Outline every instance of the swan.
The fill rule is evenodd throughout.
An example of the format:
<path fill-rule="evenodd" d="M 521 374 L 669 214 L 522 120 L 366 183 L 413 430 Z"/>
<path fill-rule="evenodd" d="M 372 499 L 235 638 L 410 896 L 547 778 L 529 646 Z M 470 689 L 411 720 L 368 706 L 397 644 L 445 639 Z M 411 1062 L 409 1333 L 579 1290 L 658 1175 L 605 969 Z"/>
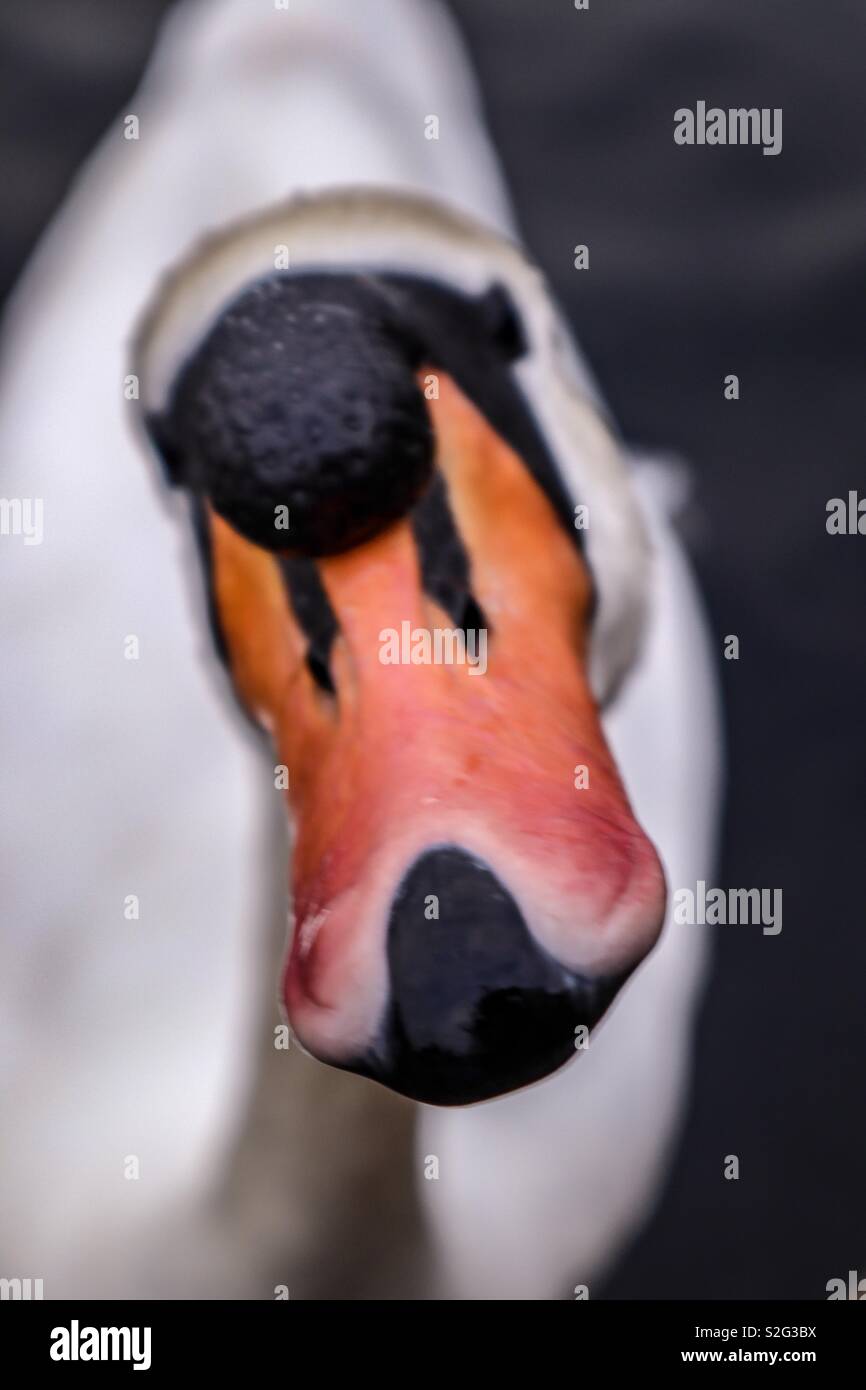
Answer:
<path fill-rule="evenodd" d="M 226 1 L 178 8 L 133 104 L 139 140 L 110 132 L 36 252 L 6 321 L 0 411 L 7 494 L 43 502 L 43 544 L 5 546 L 14 597 L 2 618 L 14 717 L 4 738 L 9 879 L 1 1006 L 10 1131 L 0 1188 L 4 1259 L 44 1278 L 46 1295 L 553 1298 L 591 1289 L 648 1208 L 675 1138 L 706 954 L 700 932 L 665 918 L 664 887 L 710 877 L 718 800 L 718 718 L 706 627 L 673 523 L 666 471 L 624 453 L 597 389 L 537 274 L 522 254 L 458 41 L 437 6 L 383 0 L 359 10 L 334 0 L 265 11 Z M 262 529 L 267 486 L 251 495 L 219 444 L 239 421 L 231 397 L 273 313 L 305 326 L 296 365 L 306 402 L 335 385 L 334 318 L 357 348 L 347 369 L 365 402 L 381 398 L 356 367 L 367 352 L 394 369 L 380 395 L 415 465 L 381 487 L 382 456 L 362 449 L 351 507 L 292 475 L 286 547 Z M 427 594 L 440 626 L 490 629 L 491 669 L 483 675 L 382 664 L 374 642 Z M 486 1003 L 493 983 L 508 1006 L 465 1047 L 465 1012 Z M 294 926 L 284 985 L 292 1032 L 275 1002 L 292 872 Z M 355 679 L 365 717 L 345 734 L 334 710 Z M 423 731 L 448 726 L 454 765 L 443 775 Z M 580 708 L 579 737 L 558 739 L 562 708 Z M 448 924 L 481 923 L 471 958 Z M 587 766 L 594 813 L 579 810 L 578 764 Z M 281 770 L 288 774 L 293 842 L 286 841 Z M 437 570 L 436 508 L 451 550 Z M 423 917 L 431 895 L 446 907 L 439 919 Z"/>

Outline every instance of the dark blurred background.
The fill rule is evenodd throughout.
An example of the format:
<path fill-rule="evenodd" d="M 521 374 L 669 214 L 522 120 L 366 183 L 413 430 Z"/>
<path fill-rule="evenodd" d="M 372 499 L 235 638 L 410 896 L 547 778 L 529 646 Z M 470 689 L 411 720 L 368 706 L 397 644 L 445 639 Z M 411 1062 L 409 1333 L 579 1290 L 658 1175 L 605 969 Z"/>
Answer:
<path fill-rule="evenodd" d="M 685 530 L 715 631 L 728 728 L 730 774 L 719 884 L 783 888 L 785 925 L 778 938 L 730 928 L 716 936 L 714 974 L 700 1021 L 695 1077 L 686 1124 L 659 1209 L 602 1291 L 613 1298 L 824 1298 L 827 1279 L 866 1269 L 866 1116 L 862 1097 L 866 1048 L 866 537 L 827 536 L 826 500 L 866 486 L 866 5 L 855 0 L 595 0 L 581 13 L 567 0 L 450 0 L 481 80 L 486 109 L 528 248 L 546 271 L 628 441 L 685 456 L 696 478 Z M 5 209 L 0 234 L 0 288 L 5 296 L 83 159 L 137 84 L 167 0 L 46 0 L 21 2 L 0 10 L 0 138 Z M 678 147 L 673 140 L 673 111 L 702 99 L 709 105 L 783 107 L 783 151 L 773 159 L 755 149 Z M 740 1155 L 740 1181 L 721 1181 L 724 1155 Z M 740 637 L 740 661 L 722 661 L 722 638 Z M 740 378 L 740 400 L 725 401 L 722 380 L 731 372 Z M 572 269 L 576 243 L 590 246 L 590 271 Z"/>

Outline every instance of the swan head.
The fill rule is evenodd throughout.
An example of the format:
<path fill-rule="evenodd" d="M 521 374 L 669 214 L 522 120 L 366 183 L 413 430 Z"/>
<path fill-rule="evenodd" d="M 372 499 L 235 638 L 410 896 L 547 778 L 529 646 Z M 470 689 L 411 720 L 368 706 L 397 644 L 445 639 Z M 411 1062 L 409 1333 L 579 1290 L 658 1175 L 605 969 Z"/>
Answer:
<path fill-rule="evenodd" d="M 283 977 L 284 1001 L 297 1039 L 315 1056 L 428 1103 L 465 1105 L 542 1079 L 574 1056 L 661 930 L 666 892 L 657 854 L 636 820 L 602 727 L 601 706 L 637 656 L 647 545 L 618 463 L 596 413 L 564 379 L 562 340 L 540 283 L 512 247 L 430 205 L 367 194 L 289 205 L 205 245 L 164 286 L 138 340 L 146 424 L 173 483 L 188 490 L 199 527 L 217 639 L 242 705 L 273 739 L 295 832 L 292 862 L 293 934 Z M 577 484 L 554 453 L 557 430 L 579 462 Z M 291 270 L 273 270 L 274 245 L 292 247 Z M 586 534 L 574 526 L 575 502 L 590 505 Z"/>

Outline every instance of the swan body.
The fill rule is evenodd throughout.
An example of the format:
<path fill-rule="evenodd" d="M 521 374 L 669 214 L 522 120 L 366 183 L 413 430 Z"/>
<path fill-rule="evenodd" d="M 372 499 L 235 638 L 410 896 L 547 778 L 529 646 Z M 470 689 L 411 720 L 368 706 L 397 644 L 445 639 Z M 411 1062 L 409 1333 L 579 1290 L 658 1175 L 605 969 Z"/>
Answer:
<path fill-rule="evenodd" d="M 551 362 L 529 364 L 524 388 L 552 438 L 577 503 L 592 489 L 591 557 L 601 579 L 592 675 L 607 735 L 637 815 L 659 850 L 670 888 L 711 877 L 718 795 L 718 717 L 704 622 L 670 514 L 662 469 L 620 455 L 602 426 L 597 391 L 518 254 L 506 244 L 511 218 L 457 40 L 437 7 L 404 0 L 302 3 L 266 14 L 226 0 L 186 5 L 169 20 L 133 109 L 140 121 L 137 143 L 110 131 L 35 253 L 8 315 L 0 380 L 0 426 L 7 496 L 44 500 L 44 543 L 28 547 L 3 538 L 10 599 L 2 615 L 8 706 L 3 737 L 6 936 L 0 998 L 7 1141 L 0 1165 L 0 1226 L 7 1272 L 44 1276 L 46 1295 L 271 1297 L 283 1285 L 294 1295 L 556 1298 L 596 1279 L 646 1212 L 674 1141 L 688 1074 L 691 1029 L 706 962 L 697 929 L 667 921 L 659 945 L 626 986 L 583 1057 L 534 1087 L 464 1110 L 418 1106 L 273 1043 L 280 1021 L 261 964 L 279 951 L 285 928 L 282 812 L 270 752 L 245 729 L 210 650 L 185 501 L 161 488 L 126 395 L 133 333 L 161 279 L 206 233 L 280 205 L 292 194 L 325 194 L 300 206 L 312 257 L 329 233 L 329 256 L 405 258 L 460 280 L 493 258 L 542 338 L 554 340 L 569 400 L 557 399 Z M 170 333 L 146 385 L 158 392 L 170 376 Z M 336 217 L 330 189 L 360 189 Z M 440 140 L 425 140 L 425 118 L 439 113 Z"/>

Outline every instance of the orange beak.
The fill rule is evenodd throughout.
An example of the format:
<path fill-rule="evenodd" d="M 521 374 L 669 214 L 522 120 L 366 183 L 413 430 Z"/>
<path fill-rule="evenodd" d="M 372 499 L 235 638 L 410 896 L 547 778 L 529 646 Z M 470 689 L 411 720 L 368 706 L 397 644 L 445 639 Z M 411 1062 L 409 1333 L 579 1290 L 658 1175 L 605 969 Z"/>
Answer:
<path fill-rule="evenodd" d="M 451 513 L 470 560 L 472 593 L 483 616 L 483 630 L 457 642 L 453 622 L 424 591 L 418 547 L 408 518 L 361 547 L 315 562 L 338 627 L 329 658 L 334 695 L 319 686 L 306 663 L 307 643 L 276 556 L 250 542 L 210 511 L 214 596 L 235 682 L 249 711 L 270 731 L 289 776 L 288 797 L 296 832 L 292 871 L 295 927 L 284 978 L 284 997 L 293 1028 L 303 1045 L 325 1061 L 367 1074 L 419 1100 L 465 1104 L 542 1078 L 574 1054 L 578 1030 L 595 1024 L 618 988 L 658 938 L 666 894 L 658 857 L 634 817 L 605 738 L 586 674 L 593 591 L 588 569 L 544 492 L 520 459 L 448 377 L 439 375 L 439 398 L 428 402 Z"/>

